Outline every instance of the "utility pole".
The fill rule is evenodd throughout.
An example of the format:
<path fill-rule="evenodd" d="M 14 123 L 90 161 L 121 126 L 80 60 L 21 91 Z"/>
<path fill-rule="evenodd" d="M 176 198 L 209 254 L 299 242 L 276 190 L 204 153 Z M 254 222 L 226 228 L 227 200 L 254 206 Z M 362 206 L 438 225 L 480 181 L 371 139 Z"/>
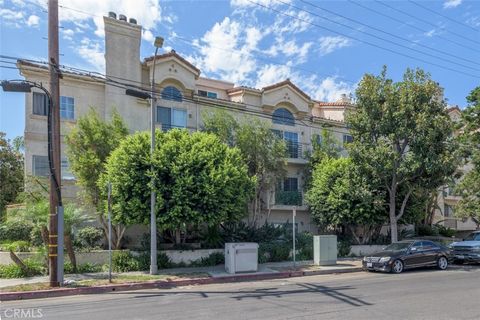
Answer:
<path fill-rule="evenodd" d="M 58 277 L 58 237 L 64 234 L 58 235 L 58 210 L 62 210 L 61 189 L 61 182 L 60 133 L 60 107 L 59 68 L 59 50 L 58 27 L 58 0 L 48 0 L 48 55 L 50 78 L 51 105 L 49 107 L 51 114 L 51 123 L 49 123 L 49 134 L 52 138 L 49 153 L 49 160 L 53 169 L 50 175 L 50 204 L 49 227 L 49 243 L 48 248 L 50 279 L 50 287 L 56 287 L 60 285 Z"/>

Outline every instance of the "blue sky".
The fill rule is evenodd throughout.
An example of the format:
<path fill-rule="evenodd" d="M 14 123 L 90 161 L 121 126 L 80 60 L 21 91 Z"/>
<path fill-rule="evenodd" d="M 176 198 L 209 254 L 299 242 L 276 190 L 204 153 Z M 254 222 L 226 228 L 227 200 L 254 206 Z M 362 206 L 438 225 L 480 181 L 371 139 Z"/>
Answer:
<path fill-rule="evenodd" d="M 292 0 L 168 1 L 146 0 L 64 0 L 60 2 L 60 63 L 83 69 L 104 72 L 104 45 L 102 16 L 111 10 L 135 18 L 143 27 L 141 57 L 152 55 L 154 34 L 165 37 L 164 51 L 174 49 L 202 70 L 202 75 L 258 88 L 289 78 L 312 97 L 319 100 L 335 100 L 343 93 L 353 93 L 360 78 L 366 73 L 379 73 L 383 65 L 387 65 L 390 77 L 398 81 L 407 67 L 420 67 L 431 73 L 433 79 L 443 87 L 449 104 L 465 105 L 465 96 L 480 83 L 480 1 L 451 0 L 435 1 L 368 1 L 352 0 L 336 1 Z M 0 55 L 45 61 L 47 53 L 47 25 L 46 0 L 0 0 Z M 24 99 L 22 94 L 0 92 L 0 129 L 10 138 L 24 134 Z M 18 70 L 4 68 L 15 66 L 7 59 L 1 58 L 0 79 L 20 79 Z"/>

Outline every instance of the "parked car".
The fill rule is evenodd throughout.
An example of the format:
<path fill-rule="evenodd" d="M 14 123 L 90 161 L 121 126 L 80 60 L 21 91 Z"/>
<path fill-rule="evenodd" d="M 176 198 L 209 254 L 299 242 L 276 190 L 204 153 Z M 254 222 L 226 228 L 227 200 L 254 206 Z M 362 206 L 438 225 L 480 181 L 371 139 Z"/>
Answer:
<path fill-rule="evenodd" d="M 452 252 L 453 258 L 455 263 L 461 264 L 465 262 L 475 262 L 480 263 L 480 231 L 477 231 L 470 234 L 460 242 L 455 242 L 449 245 Z"/>
<path fill-rule="evenodd" d="M 450 258 L 450 253 L 448 248 L 427 240 L 408 240 L 395 243 L 385 247 L 382 251 L 363 257 L 363 269 L 371 271 L 378 271 L 400 273 L 406 269 L 429 266 L 435 266 L 442 270 L 447 269 Z"/>

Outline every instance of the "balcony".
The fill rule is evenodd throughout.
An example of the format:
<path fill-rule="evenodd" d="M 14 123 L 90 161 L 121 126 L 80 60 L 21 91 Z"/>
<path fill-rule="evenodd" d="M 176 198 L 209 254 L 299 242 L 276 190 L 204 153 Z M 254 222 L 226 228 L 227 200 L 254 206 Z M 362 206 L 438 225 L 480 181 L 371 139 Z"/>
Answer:
<path fill-rule="evenodd" d="M 286 145 L 287 161 L 291 163 L 296 163 L 303 164 L 307 163 L 307 160 L 306 151 L 309 151 L 309 145 L 307 144 L 295 142 L 287 141 L 285 141 Z"/>
<path fill-rule="evenodd" d="M 275 206 L 302 206 L 303 204 L 303 197 L 302 192 L 296 191 L 276 191 L 275 194 Z"/>

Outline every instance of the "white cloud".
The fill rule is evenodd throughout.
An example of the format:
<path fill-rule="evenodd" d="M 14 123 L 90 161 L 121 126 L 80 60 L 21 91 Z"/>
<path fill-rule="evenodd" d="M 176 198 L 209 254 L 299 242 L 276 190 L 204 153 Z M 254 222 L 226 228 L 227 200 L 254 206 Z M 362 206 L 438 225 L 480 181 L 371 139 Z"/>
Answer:
<path fill-rule="evenodd" d="M 154 39 L 153 33 L 149 30 L 143 30 L 142 33 L 142 38 L 146 41 L 150 43 L 153 43 Z"/>
<path fill-rule="evenodd" d="M 61 33 L 64 39 L 69 40 L 73 40 L 73 37 L 75 33 L 75 31 L 71 29 L 66 28 L 62 28 L 61 30 L 60 28 L 60 33 Z"/>
<path fill-rule="evenodd" d="M 447 0 L 443 3 L 443 7 L 444 9 L 455 8 L 461 4 L 462 2 L 462 0 Z"/>
<path fill-rule="evenodd" d="M 103 47 L 100 42 L 93 41 L 88 38 L 83 38 L 80 43 L 80 44 L 76 49 L 79 55 L 83 57 L 96 71 L 103 73 L 105 72 L 105 64 L 104 51 Z"/>
<path fill-rule="evenodd" d="M 230 5 L 235 8 L 243 8 L 256 7 L 260 7 L 254 3 L 257 3 L 268 7 L 272 7 L 276 6 L 281 5 L 281 3 L 275 0 L 256 0 L 252 1 L 246 0 L 230 0 Z M 281 0 L 286 3 L 290 3 L 292 1 L 290 0 Z"/>
<path fill-rule="evenodd" d="M 104 36 L 103 16 L 112 11 L 118 14 L 124 14 L 129 18 L 134 18 L 145 28 L 150 30 L 154 28 L 156 24 L 163 21 L 167 18 L 162 15 L 162 10 L 158 0 L 139 0 L 135 1 L 127 0 L 69 0 L 65 6 L 59 8 L 59 18 L 61 22 L 71 22 L 76 24 L 80 27 L 93 20 L 96 29 L 95 34 L 100 37 Z M 38 4 L 46 8 L 46 0 L 33 0 Z M 172 21 L 171 16 L 168 20 Z"/>
<path fill-rule="evenodd" d="M 352 45 L 352 41 L 350 39 L 340 36 L 324 36 L 319 39 L 320 48 L 320 52 L 322 55 L 326 55 L 338 49 Z"/>
<path fill-rule="evenodd" d="M 317 75 L 305 76 L 293 70 L 292 66 L 284 65 L 274 65 L 270 64 L 263 67 L 257 72 L 257 81 L 255 85 L 258 89 L 284 80 L 289 79 L 302 90 L 312 97 L 313 99 L 323 101 L 336 101 L 340 98 L 342 94 L 349 94 L 353 93 L 356 85 L 352 85 L 340 80 L 334 76 L 323 78 L 318 77 Z"/>
<path fill-rule="evenodd" d="M 354 92 L 354 86 L 339 80 L 335 77 L 328 77 L 323 79 L 320 83 L 315 83 L 315 88 L 311 88 L 312 90 L 312 98 L 322 101 L 336 101 L 340 98 L 342 94 L 348 95 Z"/>
<path fill-rule="evenodd" d="M 217 73 L 222 78 L 237 83 L 244 80 L 248 74 L 256 69 L 256 63 L 250 52 L 256 50 L 257 46 L 263 35 L 257 28 L 253 27 L 246 28 L 236 21 L 226 17 L 222 22 L 218 22 L 208 31 L 204 35 L 201 39 L 193 42 L 199 49 L 200 55 L 187 57 L 189 60 L 203 71 Z"/>
<path fill-rule="evenodd" d="M 35 27 L 39 25 L 39 22 L 40 18 L 38 16 L 34 15 L 30 15 L 27 20 L 26 22 L 27 26 L 31 27 Z"/>
<path fill-rule="evenodd" d="M 14 11 L 9 9 L 1 8 L 0 9 L 0 13 L 2 24 L 4 24 L 8 26 L 12 26 L 18 28 L 22 27 L 21 26 L 24 21 L 24 16 L 22 12 L 20 11 Z"/>
<path fill-rule="evenodd" d="M 314 42 L 305 42 L 301 45 L 297 45 L 296 41 L 294 40 L 285 41 L 282 37 L 277 37 L 275 41 L 269 49 L 265 51 L 268 55 L 276 56 L 280 53 L 288 57 L 296 56 L 296 63 L 301 63 L 305 62 L 307 58 L 311 48 Z"/>

